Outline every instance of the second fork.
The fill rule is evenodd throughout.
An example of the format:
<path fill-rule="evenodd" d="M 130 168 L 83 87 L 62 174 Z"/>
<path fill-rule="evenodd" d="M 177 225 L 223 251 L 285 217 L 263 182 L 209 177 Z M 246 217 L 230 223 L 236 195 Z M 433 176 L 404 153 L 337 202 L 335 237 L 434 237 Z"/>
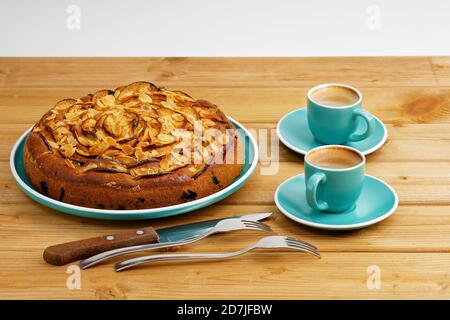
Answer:
<path fill-rule="evenodd" d="M 299 250 L 320 258 L 320 254 L 316 247 L 304 241 L 295 239 L 296 238 L 281 236 L 268 236 L 261 239 L 253 245 L 238 251 L 228 253 L 184 254 L 165 254 L 145 256 L 127 260 L 116 264 L 115 269 L 116 271 L 120 271 L 146 263 L 162 261 L 177 260 L 206 259 L 222 259 L 229 258 L 241 255 L 255 249 L 266 249 L 279 248 Z"/>

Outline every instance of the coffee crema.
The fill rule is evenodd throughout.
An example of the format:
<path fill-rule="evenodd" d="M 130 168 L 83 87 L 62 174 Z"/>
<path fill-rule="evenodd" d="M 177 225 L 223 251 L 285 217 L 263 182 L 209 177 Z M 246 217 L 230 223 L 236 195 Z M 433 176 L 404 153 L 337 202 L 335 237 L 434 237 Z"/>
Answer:
<path fill-rule="evenodd" d="M 345 148 L 333 147 L 327 147 L 315 151 L 308 155 L 306 161 L 312 165 L 320 168 L 331 169 L 343 169 L 355 167 L 363 161 L 362 157 L 357 153 L 351 150 Z"/>
<path fill-rule="evenodd" d="M 343 107 L 353 105 L 359 100 L 359 96 L 353 89 L 342 86 L 325 86 L 317 89 L 311 93 L 311 99 L 318 104 L 328 106 L 339 107 Z"/>

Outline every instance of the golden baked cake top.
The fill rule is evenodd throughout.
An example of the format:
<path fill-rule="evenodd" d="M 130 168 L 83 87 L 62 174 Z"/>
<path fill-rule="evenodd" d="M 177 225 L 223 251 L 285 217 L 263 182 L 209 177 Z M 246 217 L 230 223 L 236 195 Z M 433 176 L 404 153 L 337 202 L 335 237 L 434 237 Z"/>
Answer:
<path fill-rule="evenodd" d="M 232 124 L 216 105 L 204 100 L 195 100 L 184 92 L 167 90 L 146 82 L 137 82 L 126 86 L 120 87 L 115 90 L 102 90 L 78 99 L 66 99 L 59 102 L 34 126 L 33 132 L 38 133 L 44 141 L 50 152 L 65 159 L 66 166 L 81 172 L 100 171 L 115 173 L 126 173 L 138 178 L 156 176 L 173 172 L 178 169 L 187 167 L 192 176 L 201 173 L 208 164 L 218 157 L 223 157 L 228 144 L 233 140 Z M 204 135 L 212 129 L 214 133 Z"/>

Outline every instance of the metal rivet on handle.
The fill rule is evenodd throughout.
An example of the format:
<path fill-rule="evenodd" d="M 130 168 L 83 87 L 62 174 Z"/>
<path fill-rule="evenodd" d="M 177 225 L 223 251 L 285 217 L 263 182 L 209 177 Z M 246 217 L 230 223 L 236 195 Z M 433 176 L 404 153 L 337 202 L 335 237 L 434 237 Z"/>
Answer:
<path fill-rule="evenodd" d="M 144 232 L 143 230 L 137 230 L 136 233 L 137 235 L 141 235 L 145 233 Z"/>
<path fill-rule="evenodd" d="M 105 238 L 110 241 L 114 240 L 114 236 L 110 235 Z"/>

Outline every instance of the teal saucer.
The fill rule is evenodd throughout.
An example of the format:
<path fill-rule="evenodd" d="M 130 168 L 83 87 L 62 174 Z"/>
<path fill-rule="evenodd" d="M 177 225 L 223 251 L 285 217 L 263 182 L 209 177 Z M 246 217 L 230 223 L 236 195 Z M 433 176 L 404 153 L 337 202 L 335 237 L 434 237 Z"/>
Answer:
<path fill-rule="evenodd" d="M 394 212 L 398 205 L 398 198 L 396 192 L 386 183 L 379 179 L 369 175 L 365 176 L 362 193 L 357 202 L 355 208 L 341 213 L 329 213 L 317 211 L 311 208 L 306 201 L 305 192 L 305 183 L 304 174 L 300 174 L 285 181 L 278 187 L 275 193 L 275 202 L 280 211 L 289 218 L 302 224 L 317 228 L 331 230 L 351 230 L 366 227 L 377 223 L 387 218 Z"/>
<path fill-rule="evenodd" d="M 323 145 L 315 140 L 308 126 L 306 112 L 306 108 L 302 108 L 293 111 L 287 114 L 278 122 L 277 129 L 277 134 L 280 140 L 289 148 L 294 151 L 304 155 L 310 150 L 314 148 Z M 387 131 L 385 126 L 378 118 L 374 116 L 376 121 L 375 130 L 369 137 L 361 141 L 355 142 L 349 142 L 344 145 L 355 148 L 365 155 L 372 153 L 381 147 L 387 139 Z M 366 126 L 365 122 L 358 117 L 357 120 L 357 130 L 361 131 L 365 130 Z"/>
<path fill-rule="evenodd" d="M 240 175 L 228 186 L 218 192 L 202 198 L 180 204 L 157 208 L 134 210 L 113 210 L 89 208 L 65 203 L 48 197 L 35 190 L 27 178 L 25 173 L 23 159 L 23 148 L 30 129 L 20 137 L 12 149 L 10 159 L 10 166 L 13 177 L 22 191 L 29 197 L 43 205 L 58 211 L 78 216 L 100 219 L 115 220 L 128 220 L 149 219 L 162 218 L 189 212 L 208 206 L 221 200 L 230 195 L 242 187 L 248 180 L 255 170 L 258 162 L 258 148 L 255 140 L 247 129 L 229 116 L 229 118 L 235 126 L 243 141 L 243 145 L 245 150 L 243 168 Z"/>

